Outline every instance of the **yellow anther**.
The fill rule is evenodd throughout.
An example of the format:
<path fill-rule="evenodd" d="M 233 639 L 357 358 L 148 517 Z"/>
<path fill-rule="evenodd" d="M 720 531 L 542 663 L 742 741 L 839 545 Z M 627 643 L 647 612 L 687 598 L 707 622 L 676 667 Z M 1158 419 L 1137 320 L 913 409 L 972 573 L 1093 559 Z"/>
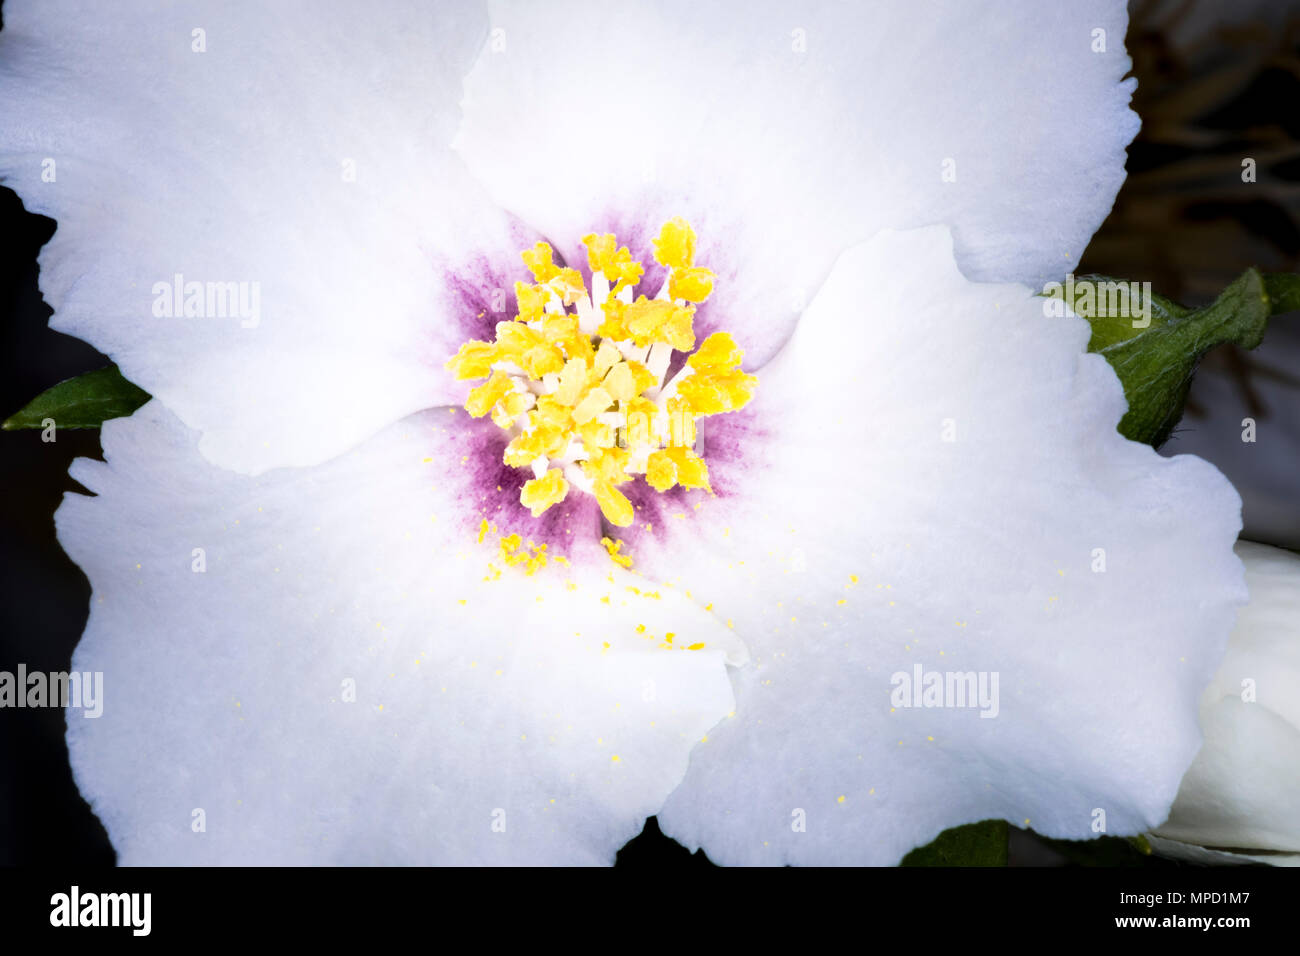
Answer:
<path fill-rule="evenodd" d="M 552 396 L 556 402 L 571 407 L 577 404 L 583 394 L 589 378 L 589 368 L 583 360 L 574 358 L 567 361 L 559 375 L 559 384 Z"/>
<path fill-rule="evenodd" d="M 621 360 L 621 352 L 607 340 L 602 340 L 594 356 L 593 369 L 597 375 L 602 376 L 608 369 Z"/>
<path fill-rule="evenodd" d="M 625 319 L 627 305 L 617 299 L 609 298 L 602 305 L 603 318 L 597 330 L 603 341 L 602 345 L 610 341 L 627 341 L 632 339 L 632 332 L 628 329 Z"/>
<path fill-rule="evenodd" d="M 639 396 L 644 392 L 658 384 L 658 380 L 652 372 L 639 362 L 629 360 L 626 364 L 633 377 L 634 389 L 634 395 Z"/>
<path fill-rule="evenodd" d="M 447 361 L 445 367 L 453 372 L 457 379 L 474 379 L 490 375 L 492 363 L 498 360 L 498 347 L 494 344 L 477 341 L 471 341 L 461 345 L 456 355 Z"/>
<path fill-rule="evenodd" d="M 615 294 L 625 286 L 637 284 L 645 271 L 640 263 L 632 259 L 628 247 L 618 247 L 616 237 L 612 234 L 592 234 L 586 235 L 582 240 L 588 251 L 588 263 L 593 273 L 600 272 L 613 284 Z"/>
<path fill-rule="evenodd" d="M 598 386 L 589 390 L 586 395 L 573 410 L 573 419 L 580 425 L 589 421 L 608 409 L 613 403 L 614 399 L 605 388 Z"/>
<path fill-rule="evenodd" d="M 631 476 L 624 471 L 630 458 L 628 451 L 615 447 L 606 447 L 592 450 L 590 456 L 582 465 L 584 472 L 594 481 L 605 481 L 614 485 L 621 484 L 631 480 Z"/>
<path fill-rule="evenodd" d="M 688 447 L 672 446 L 663 451 L 672 460 L 676 467 L 676 482 L 686 488 L 701 488 L 712 493 L 708 478 L 708 470 L 705 460 Z"/>
<path fill-rule="evenodd" d="M 617 315 L 617 319 L 607 311 L 607 322 L 618 322 L 620 330 L 625 329 L 635 343 L 642 347 L 658 342 L 668 344 L 678 350 L 687 351 L 695 347 L 693 327 L 694 308 L 690 306 L 682 307 L 671 301 L 660 299 L 650 300 L 641 295 L 635 302 L 622 308 L 613 310 Z"/>
<path fill-rule="evenodd" d="M 507 446 L 504 455 L 505 464 L 520 468 L 529 467 L 538 458 L 556 456 L 562 451 L 567 442 L 566 434 L 558 429 L 542 425 L 517 435 Z"/>
<path fill-rule="evenodd" d="M 636 388 L 636 380 L 627 362 L 620 362 L 612 367 L 604 377 L 602 384 L 604 388 L 615 401 L 629 401 L 640 393 Z"/>
<path fill-rule="evenodd" d="M 757 378 L 738 369 L 743 353 L 727 333 L 713 333 L 686 362 L 694 373 L 680 380 L 678 391 L 696 415 L 707 415 L 735 411 L 749 402 L 757 385 Z"/>
<path fill-rule="evenodd" d="M 539 344 L 527 350 L 520 358 L 519 363 L 533 380 L 540 380 L 544 375 L 561 372 L 565 364 L 565 356 L 560 350 L 548 344 Z"/>
<path fill-rule="evenodd" d="M 547 290 L 544 286 L 531 285 L 521 282 L 515 282 L 516 301 L 518 306 L 519 318 L 522 322 L 529 322 L 541 317 L 547 300 Z"/>
<path fill-rule="evenodd" d="M 592 272 L 603 271 L 604 267 L 613 257 L 617 248 L 617 240 L 614 234 L 600 234 L 592 233 L 583 237 L 581 241 L 587 247 L 588 263 Z"/>
<path fill-rule="evenodd" d="M 503 429 L 509 429 L 519 417 L 532 406 L 534 400 L 531 393 L 516 390 L 512 390 L 501 398 L 492 408 L 491 415 L 494 423 Z"/>
<path fill-rule="evenodd" d="M 595 496 L 605 518 L 612 524 L 618 527 L 626 527 L 632 524 L 634 517 L 634 509 L 629 500 L 609 481 L 601 480 L 594 483 Z"/>
<path fill-rule="evenodd" d="M 560 271 L 559 267 L 555 266 L 552 260 L 553 250 L 549 244 L 540 241 L 530 250 L 521 251 L 521 258 L 538 283 L 545 283 L 556 276 Z"/>
<path fill-rule="evenodd" d="M 537 400 L 535 413 L 530 422 L 530 426 L 546 427 L 564 431 L 568 431 L 572 426 L 571 410 L 553 396 L 543 396 Z"/>
<path fill-rule="evenodd" d="M 669 296 L 674 299 L 683 299 L 689 302 L 698 303 L 705 301 L 713 290 L 714 276 L 711 270 L 701 267 L 688 267 L 672 270 L 669 282 Z"/>
<path fill-rule="evenodd" d="M 599 449 L 613 447 L 616 442 L 616 436 L 615 429 L 609 425 L 595 420 L 576 427 L 585 449 Z"/>
<path fill-rule="evenodd" d="M 480 418 L 490 413 L 495 405 L 514 389 L 511 377 L 501 372 L 493 372 L 487 382 L 471 390 L 466 400 L 465 407 L 473 417 Z"/>
<path fill-rule="evenodd" d="M 566 305 L 571 305 L 581 296 L 586 295 L 586 288 L 581 275 L 576 269 L 566 268 L 558 271 L 556 275 L 546 283 L 547 287 L 559 296 Z"/>
<path fill-rule="evenodd" d="M 687 360 L 687 364 L 694 369 L 716 368 L 726 370 L 732 369 L 739 365 L 744 354 L 730 334 L 723 332 L 719 332 L 710 335 Z"/>
<path fill-rule="evenodd" d="M 663 492 L 678 484 L 686 488 L 702 488 L 712 493 L 709 483 L 707 466 L 703 459 L 687 447 L 674 446 L 653 453 L 649 457 L 646 474 L 647 482 L 658 491 Z"/>
<path fill-rule="evenodd" d="M 665 492 L 677 484 L 677 470 L 675 462 L 668 455 L 664 449 L 651 453 L 647 461 L 646 480 L 657 492 Z"/>
<path fill-rule="evenodd" d="M 525 483 L 521 491 L 520 500 L 522 504 L 530 509 L 533 517 L 538 517 L 552 506 L 564 500 L 570 487 L 559 468 L 551 468 L 540 478 L 535 478 Z"/>
<path fill-rule="evenodd" d="M 674 269 L 690 267 L 694 262 L 696 236 L 694 231 L 683 217 L 675 217 L 664 224 L 658 236 L 652 243 L 656 261 L 660 264 Z"/>

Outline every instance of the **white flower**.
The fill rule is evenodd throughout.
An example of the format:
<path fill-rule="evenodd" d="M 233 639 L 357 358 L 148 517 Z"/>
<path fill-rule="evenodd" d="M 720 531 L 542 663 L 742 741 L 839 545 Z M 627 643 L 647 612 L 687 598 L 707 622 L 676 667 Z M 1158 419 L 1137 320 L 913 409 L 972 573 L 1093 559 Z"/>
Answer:
<path fill-rule="evenodd" d="M 1206 741 L 1182 782 L 1169 819 L 1156 830 L 1153 842 L 1160 852 L 1205 862 L 1261 862 L 1300 865 L 1300 622 L 1300 557 L 1280 549 L 1241 541 L 1235 549 L 1245 565 L 1250 602 L 1240 613 L 1226 656 L 1201 699 L 1199 714 Z"/>
<path fill-rule="evenodd" d="M 531 5 L 313 4 L 309 16 L 260 2 L 86 12 L 11 3 L 0 39 L 0 101 L 13 121 L 0 134 L 0 169 L 31 207 L 60 221 L 40 264 L 56 327 L 100 346 L 158 400 L 102 430 L 106 463 L 78 461 L 73 474 L 98 497 L 70 496 L 57 514 L 61 541 L 90 577 L 95 597 L 75 667 L 105 672 L 105 716 L 69 724 L 76 777 L 125 862 L 604 862 L 657 811 L 667 833 L 726 863 L 891 862 L 948 826 L 996 816 L 1064 837 L 1133 832 L 1160 822 L 1197 747 L 1196 698 L 1215 668 L 1243 590 L 1233 554 L 1240 501 L 1222 476 L 1196 458 L 1165 459 L 1116 435 L 1123 392 L 1077 318 L 1048 319 L 1031 289 L 1068 271 L 1114 199 L 1132 132 L 1122 4 L 890 2 L 799 10 L 748 4 Z M 693 223 L 716 289 L 694 316 L 696 333 L 732 332 L 760 386 L 745 409 L 698 423 L 712 491 L 623 486 L 639 512 L 619 536 L 635 570 L 613 564 L 600 541 L 614 530 L 581 487 L 536 520 L 518 498 L 532 472 L 503 465 L 500 429 L 456 410 L 467 390 L 442 368 L 460 344 L 514 314 L 502 293 L 523 277 L 518 251 L 544 239 L 575 266 L 585 234 L 613 232 L 647 265 L 654 231 L 677 214 Z M 168 288 L 188 282 L 258 282 L 259 315 L 166 317 Z M 899 683 L 928 674 L 971 674 L 987 706 L 911 706 Z M 500 567 L 498 537 L 516 531 L 569 562 Z M 42 157 L 56 160 L 57 181 L 41 182 Z"/>

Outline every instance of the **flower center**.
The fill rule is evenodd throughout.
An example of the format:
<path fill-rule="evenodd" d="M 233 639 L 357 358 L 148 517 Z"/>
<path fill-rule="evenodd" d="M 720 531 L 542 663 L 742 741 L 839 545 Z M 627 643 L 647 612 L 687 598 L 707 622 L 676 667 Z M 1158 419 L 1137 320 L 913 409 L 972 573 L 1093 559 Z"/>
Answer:
<path fill-rule="evenodd" d="M 659 493 L 678 485 L 712 492 L 706 463 L 696 449 L 696 418 L 741 409 L 752 397 L 758 378 L 739 369 L 743 353 L 729 333 L 715 332 L 696 347 L 693 323 L 696 307 L 712 293 L 715 275 L 694 262 L 696 234 L 679 216 L 665 223 L 653 244 L 655 260 L 669 272 L 653 300 L 634 291 L 645 270 L 610 233 L 584 236 L 592 279 L 589 291 L 579 270 L 554 264 L 552 248 L 543 241 L 520 254 L 536 282 L 515 284 L 518 318 L 497 324 L 494 342 L 468 341 L 446 365 L 460 379 L 487 379 L 470 391 L 464 407 L 475 418 L 486 416 L 511 436 L 503 457 L 506 465 L 534 472 L 521 489 L 520 501 L 536 518 L 575 490 L 594 495 L 606 520 L 622 528 L 632 524 L 635 509 L 618 486 L 641 477 Z M 675 352 L 691 353 L 675 376 L 666 378 Z"/>

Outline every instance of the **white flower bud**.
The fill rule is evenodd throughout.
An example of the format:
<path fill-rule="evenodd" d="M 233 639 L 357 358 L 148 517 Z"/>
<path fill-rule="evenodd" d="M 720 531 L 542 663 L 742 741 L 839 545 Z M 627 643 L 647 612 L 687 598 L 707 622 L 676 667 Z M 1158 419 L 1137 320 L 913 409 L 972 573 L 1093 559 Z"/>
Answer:
<path fill-rule="evenodd" d="M 1183 780 L 1168 821 L 1155 832 L 1152 846 L 1158 853 L 1200 862 L 1267 862 L 1283 865 L 1300 865 L 1300 557 L 1285 550 L 1241 541 L 1235 550 L 1245 564 L 1250 603 L 1241 610 L 1222 664 L 1200 701 L 1200 720 L 1206 741 Z"/>

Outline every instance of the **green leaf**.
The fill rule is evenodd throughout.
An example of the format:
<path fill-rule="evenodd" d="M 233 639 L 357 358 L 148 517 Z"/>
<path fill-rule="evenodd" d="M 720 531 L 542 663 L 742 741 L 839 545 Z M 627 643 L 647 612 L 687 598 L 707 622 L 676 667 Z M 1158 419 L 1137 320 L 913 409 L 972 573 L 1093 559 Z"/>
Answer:
<path fill-rule="evenodd" d="M 1004 820 L 988 820 L 943 831 L 931 844 L 912 850 L 902 860 L 900 866 L 941 866 L 990 867 L 1007 866 L 1009 825 Z"/>
<path fill-rule="evenodd" d="M 1270 316 L 1300 309 L 1300 276 L 1280 274 L 1266 276 L 1250 268 L 1224 290 L 1212 304 L 1194 310 L 1150 292 L 1145 283 L 1132 283 L 1103 276 L 1085 276 L 1063 285 L 1055 283 L 1043 294 L 1063 300 L 1093 326 L 1088 349 L 1105 357 L 1119 376 L 1130 406 L 1118 429 L 1125 437 L 1157 447 L 1167 439 L 1181 417 L 1194 370 L 1205 353 L 1218 345 L 1232 343 L 1251 350 L 1261 343 Z"/>
<path fill-rule="evenodd" d="M 129 415 L 150 400 L 150 395 L 123 377 L 116 366 L 109 366 L 64 381 L 45 391 L 3 422 L 3 430 L 45 427 L 43 423 L 51 418 L 59 428 L 98 428 L 105 420 Z"/>

